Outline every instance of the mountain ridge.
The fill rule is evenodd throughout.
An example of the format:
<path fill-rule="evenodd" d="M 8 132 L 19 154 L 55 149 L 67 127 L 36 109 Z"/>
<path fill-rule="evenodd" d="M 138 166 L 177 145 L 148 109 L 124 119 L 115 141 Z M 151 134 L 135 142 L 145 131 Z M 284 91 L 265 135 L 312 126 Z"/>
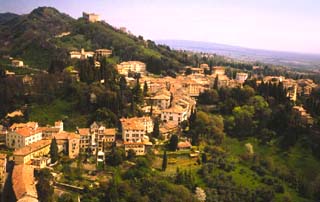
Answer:
<path fill-rule="evenodd" d="M 282 51 L 278 51 L 259 49 L 248 48 L 239 46 L 228 45 L 210 42 L 197 41 L 181 40 L 155 40 L 159 44 L 164 44 L 169 46 L 174 49 L 181 49 L 193 51 L 203 52 L 214 53 L 237 59 L 251 61 L 257 61 L 276 65 L 280 65 L 287 66 L 295 68 L 302 68 L 300 67 L 311 69 L 316 68 L 320 68 L 320 54 L 313 54 L 293 52 Z"/>

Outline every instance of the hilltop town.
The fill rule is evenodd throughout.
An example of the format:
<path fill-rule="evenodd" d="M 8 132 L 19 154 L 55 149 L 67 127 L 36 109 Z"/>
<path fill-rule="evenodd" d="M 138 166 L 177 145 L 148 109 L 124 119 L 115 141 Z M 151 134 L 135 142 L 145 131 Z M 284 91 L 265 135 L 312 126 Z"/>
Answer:
<path fill-rule="evenodd" d="M 265 64 L 245 63 L 203 53 L 171 52 L 186 63 L 173 71 L 170 67 L 177 62 L 158 64 L 156 58 L 161 54 L 156 52 L 148 59 L 136 57 L 113 46 L 101 44 L 97 48 L 74 47 L 67 49 L 65 57 L 52 59 L 49 70 L 39 71 L 21 57 L 2 55 L 1 90 L 2 102 L 0 133 L 0 179 L 3 201 L 58 201 L 64 197 L 74 201 L 204 201 L 278 201 L 312 201 L 318 197 L 319 177 L 307 176 L 301 179 L 307 172 L 317 172 L 319 163 L 316 154 L 319 150 L 320 119 L 319 84 L 313 74 L 288 71 Z M 87 26 L 106 26 L 97 14 L 84 13 L 79 22 Z M 49 40 L 68 41 L 73 34 L 69 29 L 54 36 Z M 142 46 L 151 46 L 152 42 L 134 38 Z M 129 35 L 124 28 L 117 28 L 117 33 Z M 308 170 L 304 170 L 303 165 L 295 170 L 294 165 L 307 164 Z M 152 199 L 158 195 L 164 195 L 161 200 Z"/>

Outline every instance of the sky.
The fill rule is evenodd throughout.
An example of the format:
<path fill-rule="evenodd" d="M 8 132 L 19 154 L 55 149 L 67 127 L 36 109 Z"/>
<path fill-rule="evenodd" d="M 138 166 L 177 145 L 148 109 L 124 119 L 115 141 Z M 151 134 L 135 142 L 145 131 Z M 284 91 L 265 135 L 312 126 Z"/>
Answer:
<path fill-rule="evenodd" d="M 136 35 L 142 35 L 145 39 L 158 40 L 174 39 L 210 42 L 260 49 L 320 54 L 320 0 L 0 0 L 0 13 L 7 12 L 11 12 L 21 14 L 25 14 L 40 6 L 51 6 L 76 18 L 80 17 L 83 11 L 100 14 L 101 18 L 110 24 L 117 27 L 125 27 Z"/>

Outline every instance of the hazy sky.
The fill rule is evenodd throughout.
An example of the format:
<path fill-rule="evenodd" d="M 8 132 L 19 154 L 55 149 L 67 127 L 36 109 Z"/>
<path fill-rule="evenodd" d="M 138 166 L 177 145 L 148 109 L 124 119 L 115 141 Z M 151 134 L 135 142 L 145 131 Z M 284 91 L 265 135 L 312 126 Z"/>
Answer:
<path fill-rule="evenodd" d="M 81 17 L 82 11 L 93 12 L 100 14 L 102 19 L 117 27 L 124 26 L 137 35 L 141 35 L 145 38 L 154 40 L 161 39 L 180 39 L 212 42 L 254 48 L 311 53 L 320 53 L 320 0 L 0 0 L 0 12 L 28 13 L 35 8 L 39 6 L 52 6 L 74 17 Z"/>

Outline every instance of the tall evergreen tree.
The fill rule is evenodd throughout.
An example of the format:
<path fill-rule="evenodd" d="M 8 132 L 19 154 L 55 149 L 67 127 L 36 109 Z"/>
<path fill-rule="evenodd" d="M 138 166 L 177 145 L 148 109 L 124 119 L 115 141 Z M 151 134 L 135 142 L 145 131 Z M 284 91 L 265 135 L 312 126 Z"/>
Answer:
<path fill-rule="evenodd" d="M 218 90 L 218 83 L 219 81 L 218 74 L 215 78 L 214 82 L 213 89 Z"/>
<path fill-rule="evenodd" d="M 167 167 L 167 156 L 166 151 L 164 151 L 162 165 L 162 171 L 165 171 Z"/>
<path fill-rule="evenodd" d="M 146 81 L 144 82 L 143 91 L 143 95 L 146 96 L 147 96 L 148 90 L 148 86 Z"/>
<path fill-rule="evenodd" d="M 177 135 L 172 135 L 169 141 L 169 145 L 168 145 L 170 150 L 172 151 L 176 151 L 177 149 L 178 142 L 179 140 Z"/>
<path fill-rule="evenodd" d="M 58 148 L 57 143 L 55 138 L 53 138 L 51 142 L 50 148 L 50 152 L 51 162 L 54 163 L 58 160 L 59 155 L 58 152 Z"/>
<path fill-rule="evenodd" d="M 157 117 L 154 121 L 154 125 L 153 134 L 152 133 L 153 137 L 158 138 L 160 137 L 159 122 L 158 118 Z"/>

